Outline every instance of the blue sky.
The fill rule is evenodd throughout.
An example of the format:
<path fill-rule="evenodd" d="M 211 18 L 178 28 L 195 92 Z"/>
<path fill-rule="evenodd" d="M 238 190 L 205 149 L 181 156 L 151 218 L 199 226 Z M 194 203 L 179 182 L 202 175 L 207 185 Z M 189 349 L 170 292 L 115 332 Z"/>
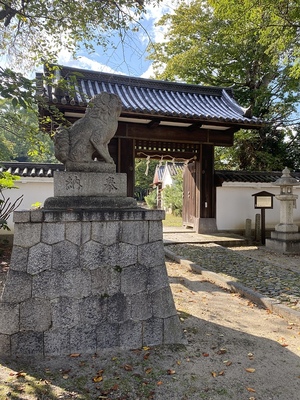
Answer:
<path fill-rule="evenodd" d="M 114 39 L 115 48 L 109 48 L 105 51 L 102 47 L 97 47 L 95 53 L 89 54 L 83 50 L 78 53 L 78 57 L 75 61 L 70 54 L 66 51 L 61 51 L 58 62 L 63 65 L 90 70 L 144 77 L 148 78 L 152 76 L 151 61 L 146 59 L 147 55 L 146 49 L 150 40 L 154 42 L 163 39 L 163 28 L 158 28 L 154 25 L 164 14 L 169 13 L 177 6 L 177 2 L 173 0 L 165 0 L 157 7 L 148 7 L 146 14 L 141 22 L 144 29 L 140 29 L 139 32 L 129 32 L 126 36 L 123 43 L 117 34 Z"/>

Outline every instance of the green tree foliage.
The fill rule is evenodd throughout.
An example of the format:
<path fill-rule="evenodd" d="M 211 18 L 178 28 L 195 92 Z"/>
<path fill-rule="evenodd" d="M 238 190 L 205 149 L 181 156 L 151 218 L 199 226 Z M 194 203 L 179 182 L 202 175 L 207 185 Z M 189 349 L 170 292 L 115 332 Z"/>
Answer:
<path fill-rule="evenodd" d="M 159 23 L 166 31 L 165 40 L 152 48 L 150 55 L 154 62 L 158 78 L 170 80 L 180 80 L 195 84 L 223 86 L 233 86 L 237 101 L 244 107 L 249 107 L 255 116 L 269 122 L 260 131 L 242 132 L 238 135 L 234 148 L 217 152 L 218 166 L 247 169 L 282 169 L 285 165 L 291 168 L 300 168 L 300 161 L 295 158 L 290 151 L 292 147 L 299 155 L 299 120 L 296 113 L 300 100 L 299 80 L 300 70 L 299 22 L 300 8 L 299 1 L 287 0 L 272 1 L 268 0 L 195 0 L 187 4 L 181 4 L 173 14 L 165 15 Z"/>
<path fill-rule="evenodd" d="M 95 47 L 99 45 L 103 47 L 111 45 L 111 36 L 119 35 L 120 42 L 125 41 L 126 35 L 129 30 L 135 31 L 141 27 L 140 19 L 145 11 L 147 4 L 157 4 L 161 0 L 120 0 L 116 1 L 108 0 L 76 0 L 72 1 L 56 0 L 0 0 L 0 56 L 3 62 L 0 68 L 0 99 L 9 100 L 12 107 L 17 107 L 17 111 L 14 122 L 19 116 L 20 107 L 24 110 L 29 109 L 37 114 L 37 102 L 41 108 L 44 100 L 36 97 L 35 80 L 27 73 L 32 72 L 39 66 L 56 63 L 60 50 L 66 50 L 72 52 L 75 57 L 79 49 L 84 48 L 89 52 L 93 52 Z M 31 146 L 41 147 L 43 140 L 39 140 L 36 131 L 36 125 L 29 124 L 24 131 L 24 137 L 29 141 Z M 1 126 L 9 127 L 13 117 L 6 109 L 0 108 Z M 1 146 L 2 153 L 11 154 L 12 150 L 10 142 Z M 55 70 L 49 69 L 49 81 L 55 77 Z M 11 142 L 9 128 L 7 138 L 5 133 L 5 141 Z M 16 132 L 22 132 L 18 128 Z"/>
<path fill-rule="evenodd" d="M 300 10 L 300 4 L 298 0 L 243 0 L 239 1 L 233 0 L 209 0 L 209 4 L 213 7 L 215 15 L 224 20 L 230 21 L 231 26 L 226 32 L 231 34 L 233 28 L 236 35 L 242 39 L 249 33 L 254 32 L 258 43 L 263 46 L 267 55 L 270 56 L 271 64 L 275 66 L 279 63 L 289 68 L 289 75 L 296 78 L 300 78 Z"/>
<path fill-rule="evenodd" d="M 139 17 L 145 9 L 145 5 L 154 2 L 150 1 L 122 0 L 115 1 L 107 0 L 64 1 L 60 0 L 13 0 L 5 1 L 0 1 L 0 14 L 1 28 L 0 32 L 2 55 L 7 55 L 19 65 L 40 62 L 40 56 L 55 59 L 58 49 L 65 48 L 71 51 L 76 51 L 81 43 L 89 51 L 93 50 L 94 45 L 106 45 L 108 37 L 118 30 L 120 34 L 136 24 Z M 24 60 L 24 50 L 29 57 Z"/>
<path fill-rule="evenodd" d="M 24 108 L 32 103 L 33 82 L 24 76 L 20 71 L 32 70 L 36 66 L 47 62 L 52 63 L 56 62 L 59 51 L 63 49 L 70 51 L 75 55 L 81 46 L 91 53 L 96 45 L 107 46 L 111 35 L 119 34 L 120 40 L 124 40 L 127 30 L 131 29 L 135 30 L 141 26 L 138 21 L 144 11 L 147 4 L 151 3 L 156 4 L 160 0 L 120 0 L 116 1 L 106 0 L 65 1 L 59 0 L 2 0 L 0 4 L 0 56 L 10 62 L 11 68 L 0 68 L 0 96 L 11 99 L 15 105 L 19 102 Z"/>
<path fill-rule="evenodd" d="M 155 209 L 157 206 L 157 193 L 156 189 L 153 189 L 148 195 L 144 197 L 145 201 L 147 205 L 150 209 Z"/>
<path fill-rule="evenodd" d="M 171 209 L 172 213 L 173 214 L 177 216 L 182 216 L 183 200 L 183 174 L 180 170 L 177 175 L 173 178 L 173 184 L 169 185 L 164 188 L 162 193 L 163 203 L 165 209 Z"/>
<path fill-rule="evenodd" d="M 55 162 L 53 147 L 53 142 L 49 136 L 40 131 L 36 113 L 32 110 L 23 108 L 19 106 L 15 107 L 11 106 L 11 101 L 7 100 L 0 100 L 0 160 L 5 161 L 9 161 L 13 160 L 18 161 L 28 161 L 51 162 Z"/>
<path fill-rule="evenodd" d="M 144 200 L 144 197 L 147 195 L 152 184 L 156 166 L 157 164 L 157 160 L 150 159 L 149 161 L 145 159 L 137 158 L 135 161 L 135 198 L 140 201 Z"/>

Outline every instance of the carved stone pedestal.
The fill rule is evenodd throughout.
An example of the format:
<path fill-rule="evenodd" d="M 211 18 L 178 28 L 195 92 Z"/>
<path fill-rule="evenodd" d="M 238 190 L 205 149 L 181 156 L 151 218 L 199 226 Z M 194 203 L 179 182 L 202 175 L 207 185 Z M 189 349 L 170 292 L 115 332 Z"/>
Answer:
<path fill-rule="evenodd" d="M 106 202 L 106 208 L 76 208 L 75 198 L 81 197 L 83 206 L 88 197 L 76 195 L 86 181 L 79 177 L 69 191 L 75 195 L 68 198 L 70 207 L 66 207 L 65 189 L 69 186 L 67 174 L 67 180 L 57 185 L 65 187 L 54 200 L 50 199 L 46 208 L 41 210 L 14 212 L 15 236 L 10 269 L 0 302 L 0 355 L 5 356 L 45 356 L 66 355 L 72 353 L 93 353 L 105 348 L 121 348 L 132 349 L 147 346 L 184 342 L 182 332 L 170 289 L 166 272 L 162 232 L 163 211 L 153 211 L 135 207 L 120 208 L 108 207 L 109 202 L 113 206 L 117 198 L 122 198 L 117 183 L 115 196 L 101 196 Z M 104 178 L 102 192 L 110 190 Z M 57 207 L 62 196 L 63 208 Z M 132 201 L 123 196 L 124 203 Z M 48 204 L 55 204 L 55 208 L 51 210 Z"/>
<path fill-rule="evenodd" d="M 300 233 L 296 232 L 289 232 L 271 231 L 271 238 L 266 239 L 266 247 L 284 254 L 300 254 Z"/>
<path fill-rule="evenodd" d="M 289 169 L 287 167 L 282 171 L 284 175 L 275 182 L 275 185 L 280 186 L 280 194 L 275 197 L 280 201 L 280 223 L 275 226 L 275 231 L 271 232 L 271 238 L 266 240 L 266 246 L 276 251 L 286 254 L 300 254 L 300 235 L 298 226 L 293 221 L 293 209 L 296 204 L 296 200 L 298 199 L 298 195 L 293 194 L 293 186 L 298 186 L 300 183 L 295 178 L 291 177 Z"/>
<path fill-rule="evenodd" d="M 136 207 L 137 203 L 133 198 L 126 197 L 127 191 L 127 178 L 126 174 L 118 173 L 96 172 L 71 172 L 67 171 L 61 172 L 54 172 L 54 197 L 48 198 L 45 202 L 45 209 L 57 210 L 68 209 L 98 209 L 113 208 L 117 209 L 121 208 Z"/>

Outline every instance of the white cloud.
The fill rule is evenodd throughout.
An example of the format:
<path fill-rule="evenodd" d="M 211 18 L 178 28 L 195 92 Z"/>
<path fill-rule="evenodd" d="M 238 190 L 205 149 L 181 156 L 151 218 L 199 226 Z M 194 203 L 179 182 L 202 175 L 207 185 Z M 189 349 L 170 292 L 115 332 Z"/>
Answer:
<path fill-rule="evenodd" d="M 58 58 L 58 62 L 59 64 L 77 68 L 103 72 L 118 74 L 122 74 L 121 72 L 117 71 L 106 65 L 87 57 L 88 56 L 78 56 L 77 59 L 74 59 L 71 53 L 67 51 L 63 50 L 64 51 L 61 51 Z"/>
<path fill-rule="evenodd" d="M 141 75 L 142 78 L 146 78 L 150 79 L 149 78 L 153 79 L 155 75 L 154 69 L 153 68 L 153 64 L 151 64 L 146 71 L 142 74 Z M 157 71 L 155 71 L 159 73 L 163 72 L 163 69 Z"/>
<path fill-rule="evenodd" d="M 146 71 L 142 74 L 141 75 L 142 78 L 152 78 L 154 75 L 153 67 L 152 64 L 151 64 Z"/>
<path fill-rule="evenodd" d="M 173 13 L 176 8 L 184 1 L 181 0 L 164 0 L 158 5 L 152 4 L 147 6 L 147 11 L 145 15 L 145 19 L 153 19 L 157 22 L 161 17 L 167 13 Z"/>
<path fill-rule="evenodd" d="M 153 4 L 147 6 L 147 11 L 144 17 L 145 20 L 150 22 L 151 24 L 147 30 L 140 35 L 140 39 L 142 43 L 149 43 L 149 36 L 151 41 L 155 43 L 158 42 L 163 42 L 165 33 L 169 30 L 167 25 L 163 26 L 156 26 L 156 24 L 164 15 L 169 14 L 173 14 L 180 4 L 184 3 L 189 4 L 192 0 L 163 0 L 157 7 Z"/>

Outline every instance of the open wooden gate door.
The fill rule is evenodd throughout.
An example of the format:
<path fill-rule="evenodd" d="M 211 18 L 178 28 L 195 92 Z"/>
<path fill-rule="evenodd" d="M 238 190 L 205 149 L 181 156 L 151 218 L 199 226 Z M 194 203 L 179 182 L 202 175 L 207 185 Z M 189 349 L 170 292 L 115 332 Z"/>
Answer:
<path fill-rule="evenodd" d="M 183 175 L 183 226 L 188 227 L 192 227 L 196 233 L 209 233 L 217 231 L 216 218 L 216 199 L 214 179 L 214 150 L 213 146 L 207 145 L 201 145 L 201 161 L 196 160 L 190 163 L 185 167 Z"/>

